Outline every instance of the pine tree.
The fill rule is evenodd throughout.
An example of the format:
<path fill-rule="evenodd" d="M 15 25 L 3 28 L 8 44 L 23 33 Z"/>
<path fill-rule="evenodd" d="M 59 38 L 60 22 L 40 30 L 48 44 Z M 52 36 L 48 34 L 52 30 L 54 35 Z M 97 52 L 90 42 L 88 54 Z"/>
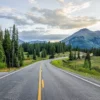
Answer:
<path fill-rule="evenodd" d="M 70 47 L 69 58 L 69 60 L 73 60 L 74 59 L 72 49 L 71 45 Z"/>
<path fill-rule="evenodd" d="M 36 60 L 36 50 L 34 48 L 33 55 L 33 60 Z"/>
<path fill-rule="evenodd" d="M 40 56 L 40 49 L 39 44 L 36 44 L 36 54 L 39 58 Z"/>
<path fill-rule="evenodd" d="M 71 49 L 69 55 L 69 60 L 73 60 L 73 54 Z"/>
<path fill-rule="evenodd" d="M 75 50 L 73 59 L 76 60 L 77 59 L 76 55 L 76 51 Z"/>
<path fill-rule="evenodd" d="M 11 44 L 10 35 L 8 30 L 5 30 L 5 33 L 3 42 L 3 46 L 6 58 L 7 67 L 11 67 Z"/>
<path fill-rule="evenodd" d="M 15 26 L 16 25 L 13 25 L 12 38 L 12 67 L 16 66 L 17 68 L 17 64 L 19 68 L 19 66 L 18 61 L 19 63 L 18 55 L 18 51 L 19 47 L 18 42 L 18 31 Z"/>
<path fill-rule="evenodd" d="M 17 57 L 15 53 L 14 56 L 14 67 L 19 67 L 19 63 L 18 56 Z"/>
<path fill-rule="evenodd" d="M 20 46 L 19 49 L 19 54 L 18 52 L 19 57 L 18 55 L 19 61 L 19 65 L 22 66 L 23 66 L 24 55 L 22 46 Z"/>
<path fill-rule="evenodd" d="M 15 34 L 16 30 L 15 25 L 13 25 L 12 38 L 12 42 L 11 47 L 12 45 L 12 66 L 13 68 L 15 64 L 14 59 L 15 61 L 15 42 L 16 36 L 15 38 L 16 34 L 16 32 Z"/>
<path fill-rule="evenodd" d="M 30 56 L 28 52 L 27 53 L 27 58 L 31 57 Z"/>
<path fill-rule="evenodd" d="M 80 50 L 78 48 L 78 59 L 82 58 L 80 56 Z"/>
<path fill-rule="evenodd" d="M 91 53 L 87 52 L 84 63 L 84 67 L 87 68 L 89 68 L 91 71 L 91 61 L 90 54 Z"/>
<path fill-rule="evenodd" d="M 47 58 L 46 57 L 47 54 L 45 49 L 43 49 L 41 53 L 41 57 L 43 58 Z"/>
<path fill-rule="evenodd" d="M 15 51 L 17 58 L 18 56 L 18 50 L 19 52 L 18 48 L 19 50 L 18 39 L 18 30 L 16 28 L 15 33 Z"/>
<path fill-rule="evenodd" d="M 4 52 L 1 41 L 0 42 L 0 62 L 4 62 L 5 58 Z"/>
<path fill-rule="evenodd" d="M 50 50 L 50 58 L 54 58 L 55 52 L 55 46 L 53 45 L 51 45 Z"/>
<path fill-rule="evenodd" d="M 0 32 L 0 62 L 3 62 L 5 58 L 4 51 L 2 44 L 3 38 L 3 33 L 1 29 Z"/>
<path fill-rule="evenodd" d="M 4 31 L 0 30 L 0 40 L 2 43 L 3 39 L 3 32 Z"/>

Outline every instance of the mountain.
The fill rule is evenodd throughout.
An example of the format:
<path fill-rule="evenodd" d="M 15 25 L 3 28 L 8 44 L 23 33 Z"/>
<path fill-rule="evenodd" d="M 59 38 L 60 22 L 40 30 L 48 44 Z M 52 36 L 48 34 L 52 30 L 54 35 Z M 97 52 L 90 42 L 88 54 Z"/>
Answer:
<path fill-rule="evenodd" d="M 18 40 L 19 44 L 23 44 L 24 42 L 24 41 L 20 39 Z"/>
<path fill-rule="evenodd" d="M 32 41 L 27 42 L 31 44 L 40 43 L 48 43 L 45 41 L 39 40 L 36 40 Z M 26 42 L 24 41 L 20 39 L 18 40 L 19 44 L 22 44 Z"/>
<path fill-rule="evenodd" d="M 92 31 L 88 29 L 84 28 L 85 29 L 82 29 L 72 35 L 68 37 L 61 41 L 64 42 L 65 42 L 66 45 L 71 44 L 73 48 L 74 47 L 84 48 L 88 48 L 88 49 L 93 47 L 96 48 L 100 48 L 100 31 Z"/>
<path fill-rule="evenodd" d="M 38 40 L 34 40 L 36 41 L 33 41 L 27 42 L 31 44 L 38 43 L 46 43 L 46 41 Z"/>

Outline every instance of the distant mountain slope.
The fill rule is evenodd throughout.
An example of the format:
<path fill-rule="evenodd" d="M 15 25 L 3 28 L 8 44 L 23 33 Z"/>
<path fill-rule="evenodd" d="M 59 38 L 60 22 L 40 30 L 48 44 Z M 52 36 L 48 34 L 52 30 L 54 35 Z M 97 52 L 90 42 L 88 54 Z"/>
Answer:
<path fill-rule="evenodd" d="M 27 42 L 31 44 L 40 43 L 48 43 L 45 41 L 39 40 L 36 40 L 32 41 Z M 24 41 L 20 39 L 18 40 L 19 44 L 23 44 L 24 42 Z"/>
<path fill-rule="evenodd" d="M 19 44 L 23 44 L 24 42 L 24 41 L 20 39 L 18 40 Z"/>
<path fill-rule="evenodd" d="M 28 42 L 31 44 L 38 43 L 46 43 L 46 41 L 38 40 L 34 40 L 36 41 L 32 41 Z"/>
<path fill-rule="evenodd" d="M 74 47 L 86 48 L 90 48 L 95 47 L 96 48 L 100 48 L 100 31 L 92 31 L 88 29 L 84 28 L 85 29 L 82 29 L 72 35 L 68 37 L 61 41 L 66 43 L 67 44 L 65 45 L 70 44 Z"/>

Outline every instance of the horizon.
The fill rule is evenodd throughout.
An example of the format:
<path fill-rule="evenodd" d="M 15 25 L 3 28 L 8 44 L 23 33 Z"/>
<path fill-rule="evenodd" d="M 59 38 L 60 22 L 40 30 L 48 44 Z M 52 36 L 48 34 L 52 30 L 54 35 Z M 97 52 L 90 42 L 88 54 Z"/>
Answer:
<path fill-rule="evenodd" d="M 53 40 L 40 40 L 42 39 L 38 40 L 40 39 L 35 39 L 26 41 L 25 39 L 25 41 L 19 38 L 19 40 L 23 41 L 24 42 L 30 42 L 37 41 L 41 41 L 50 42 L 48 41 L 53 42 L 59 42 L 65 39 L 78 32 L 79 31 L 86 29 L 93 32 L 100 31 L 100 30 L 97 30 L 93 31 L 87 28 L 83 28 L 81 29 L 76 31 L 72 34 L 71 34 L 68 36 L 67 36 L 64 38 L 60 40 L 55 40 L 57 41 Z"/>
<path fill-rule="evenodd" d="M 39 0 L 23 0 L 19 1 L 11 0 L 0 0 L 0 20 L 1 24 L 0 25 L 3 30 L 10 27 L 14 24 L 15 24 L 19 31 L 19 38 L 24 41 L 42 40 L 47 41 L 59 41 L 71 35 L 81 29 L 86 28 L 93 31 L 99 30 L 100 22 L 99 6 L 100 2 L 100 1 L 89 0 L 83 1 L 85 0 L 75 0 L 77 1 L 69 0 L 43 0 L 42 2 Z M 25 5 L 22 5 L 23 4 Z"/>

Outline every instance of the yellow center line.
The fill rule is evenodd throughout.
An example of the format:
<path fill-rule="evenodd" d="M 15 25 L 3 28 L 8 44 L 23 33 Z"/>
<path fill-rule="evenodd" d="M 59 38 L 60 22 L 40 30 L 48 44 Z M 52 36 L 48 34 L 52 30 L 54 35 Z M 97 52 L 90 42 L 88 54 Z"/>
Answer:
<path fill-rule="evenodd" d="M 44 80 L 42 78 L 42 88 L 44 88 Z"/>
<path fill-rule="evenodd" d="M 41 67 L 40 65 L 39 75 L 39 79 L 38 92 L 38 100 L 41 100 L 41 74 L 42 70 L 41 72 Z"/>

